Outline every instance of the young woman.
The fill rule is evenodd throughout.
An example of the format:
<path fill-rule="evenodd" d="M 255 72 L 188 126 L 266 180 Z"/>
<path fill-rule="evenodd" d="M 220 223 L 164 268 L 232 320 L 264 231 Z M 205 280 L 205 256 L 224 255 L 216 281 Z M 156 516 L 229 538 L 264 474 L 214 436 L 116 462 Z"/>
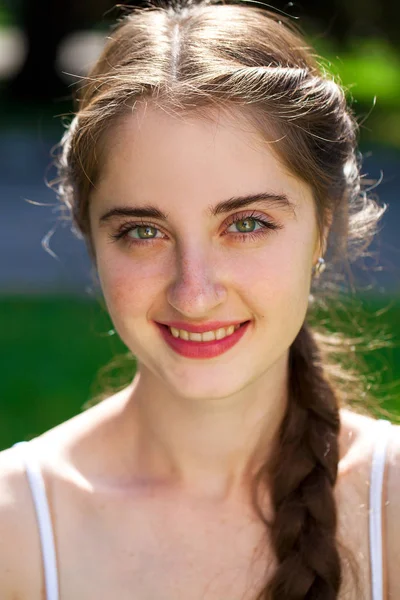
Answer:
<path fill-rule="evenodd" d="M 138 369 L 129 386 L 61 426 L 1 454 L 0 499 L 0 597 L 5 600 L 129 600 L 272 600 L 394 599 L 400 598 L 400 465 L 399 427 L 351 409 L 349 389 L 339 385 L 338 366 L 328 359 L 328 343 L 341 339 L 309 326 L 313 305 L 339 282 L 341 288 L 350 263 L 366 248 L 383 210 L 362 192 L 356 152 L 356 124 L 347 107 L 342 89 L 320 70 L 303 39 L 280 16 L 248 5 L 201 5 L 182 7 L 157 7 L 133 11 L 119 24 L 82 88 L 77 113 L 62 141 L 59 193 L 93 256 L 110 316 L 120 337 L 138 360 Z"/>

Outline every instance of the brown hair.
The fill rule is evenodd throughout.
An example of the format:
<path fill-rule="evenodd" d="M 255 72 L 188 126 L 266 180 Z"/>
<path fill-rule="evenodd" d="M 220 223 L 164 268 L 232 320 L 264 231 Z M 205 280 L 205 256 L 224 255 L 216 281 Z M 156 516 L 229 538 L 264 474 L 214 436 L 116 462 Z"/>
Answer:
<path fill-rule="evenodd" d="M 193 111 L 206 115 L 209 108 L 215 106 L 225 110 L 235 107 L 254 123 L 267 141 L 274 140 L 274 149 L 290 171 L 310 185 L 313 191 L 320 234 L 326 223 L 330 223 L 326 252 L 328 268 L 322 279 L 314 280 L 315 294 L 306 319 L 290 349 L 289 402 L 276 444 L 273 460 L 261 468 L 254 481 L 254 502 L 259 515 L 269 529 L 277 563 L 276 571 L 259 595 L 259 599 L 286 600 L 332 600 L 337 598 L 343 581 L 340 542 L 336 539 L 337 519 L 334 490 L 338 469 L 339 406 L 350 403 L 341 382 L 357 384 L 350 371 L 341 371 L 335 358 L 341 349 L 350 347 L 340 335 L 326 334 L 320 327 L 311 328 L 312 316 L 334 291 L 344 287 L 350 264 L 367 249 L 384 210 L 361 190 L 359 161 L 356 150 L 357 124 L 347 105 L 343 90 L 319 65 L 301 35 L 281 16 L 253 5 L 203 3 L 180 6 L 154 6 L 133 10 L 118 23 L 96 64 L 80 89 L 76 116 L 63 138 L 58 163 L 59 175 L 58 194 L 71 212 L 75 226 L 87 242 L 91 255 L 95 259 L 88 216 L 90 193 L 98 179 L 101 167 L 104 137 L 120 118 L 133 110 L 138 101 L 148 101 L 178 114 Z M 259 491 L 270 481 L 274 512 L 273 522 L 266 521 Z"/>

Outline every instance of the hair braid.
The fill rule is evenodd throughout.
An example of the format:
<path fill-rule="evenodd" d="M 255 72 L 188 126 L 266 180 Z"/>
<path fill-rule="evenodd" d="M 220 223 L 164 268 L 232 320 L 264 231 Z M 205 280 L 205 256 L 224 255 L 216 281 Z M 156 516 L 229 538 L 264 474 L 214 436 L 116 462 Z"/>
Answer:
<path fill-rule="evenodd" d="M 338 436 L 340 425 L 338 402 L 332 389 L 324 376 L 317 344 L 309 327 L 304 324 L 290 349 L 289 397 L 288 408 L 281 427 L 278 443 L 279 449 L 274 454 L 275 458 L 270 466 L 271 488 L 271 498 L 275 514 L 274 519 L 270 524 L 271 538 L 278 565 L 273 577 L 265 591 L 272 600 L 333 600 L 337 598 L 342 579 L 340 557 L 335 539 L 337 520 L 337 512 L 333 490 L 337 478 L 338 462 Z"/>

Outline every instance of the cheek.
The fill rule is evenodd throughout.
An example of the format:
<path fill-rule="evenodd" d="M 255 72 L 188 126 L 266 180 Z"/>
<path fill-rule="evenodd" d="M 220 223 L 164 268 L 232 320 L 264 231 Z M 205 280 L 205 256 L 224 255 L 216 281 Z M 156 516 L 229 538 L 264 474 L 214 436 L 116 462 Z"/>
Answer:
<path fill-rule="evenodd" d="M 273 244 L 271 244 L 260 250 L 249 255 L 245 253 L 239 254 L 235 257 L 235 262 L 238 270 L 243 273 L 247 280 L 255 282 L 261 278 L 267 279 L 272 288 L 276 287 L 278 288 L 282 285 L 287 289 L 291 288 L 302 287 L 309 285 L 311 273 L 312 259 L 312 246 L 308 240 L 296 239 L 290 236 L 283 236 Z"/>
<path fill-rule="evenodd" d="M 235 266 L 238 280 L 245 295 L 246 302 L 261 314 L 267 317 L 269 312 L 291 315 L 295 318 L 303 318 L 307 307 L 311 281 L 312 254 L 313 248 L 307 236 L 301 236 L 294 231 L 284 236 L 276 237 L 274 241 L 259 252 L 246 257 L 245 253 L 236 257 Z"/>
<path fill-rule="evenodd" d="M 163 274 L 167 273 L 166 265 L 159 258 L 155 260 L 136 260 L 127 254 L 120 253 L 110 258 L 98 261 L 98 272 L 104 297 L 109 311 L 114 323 L 128 317 L 132 319 L 143 314 L 152 304 L 163 284 Z"/>

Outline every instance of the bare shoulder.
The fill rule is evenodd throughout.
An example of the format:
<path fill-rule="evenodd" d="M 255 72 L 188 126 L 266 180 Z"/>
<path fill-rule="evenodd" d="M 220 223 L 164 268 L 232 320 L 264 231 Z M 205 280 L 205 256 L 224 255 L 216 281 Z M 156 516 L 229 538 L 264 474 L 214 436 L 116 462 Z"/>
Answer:
<path fill-rule="evenodd" d="M 41 567 L 40 548 L 33 505 L 27 480 L 22 462 L 16 449 L 8 449 L 0 453 L 0 593 L 0 597 L 5 600 L 18 600 L 28 598 L 35 600 L 41 597 L 41 583 L 40 579 Z"/>
<path fill-rule="evenodd" d="M 376 419 L 362 415 L 347 410 L 342 412 L 342 432 L 343 464 L 341 468 L 344 480 L 349 482 L 344 488 L 354 495 L 351 498 L 351 518 L 355 521 L 356 513 L 355 506 L 361 506 L 362 498 L 368 507 L 368 495 L 370 482 L 373 452 L 381 435 L 388 435 L 387 441 L 385 469 L 383 484 L 382 511 L 384 567 L 388 599 L 392 600 L 400 598 L 400 572 L 399 568 L 400 558 L 400 426 L 393 423 L 387 432 L 379 431 Z M 351 519 L 346 524 L 347 530 L 351 527 Z M 366 542 L 369 546 L 370 541 L 367 535 Z M 370 519 L 367 513 L 366 526 Z"/>
<path fill-rule="evenodd" d="M 385 457 L 386 462 L 385 473 L 389 475 L 389 479 L 396 477 L 396 462 L 399 470 L 399 462 L 400 438 L 399 434 L 400 426 L 392 423 L 389 429 L 383 430 L 379 428 L 378 419 L 373 417 L 357 413 L 347 409 L 341 409 L 340 455 L 341 459 L 339 465 L 339 475 L 350 480 L 353 487 L 358 484 L 364 489 L 366 484 L 369 489 L 372 466 L 373 454 L 377 444 L 386 435 L 387 447 Z M 386 489 L 391 484 L 388 480 L 385 484 Z"/>
<path fill-rule="evenodd" d="M 340 460 L 339 471 L 345 474 L 348 472 L 355 475 L 365 470 L 369 472 L 371 464 L 372 453 L 375 445 L 376 438 L 378 434 L 377 424 L 377 420 L 371 416 L 360 414 L 347 408 L 340 411 L 341 425 L 341 429 L 339 441 L 341 462 Z"/>
<path fill-rule="evenodd" d="M 0 600 L 41 600 L 44 596 L 43 566 L 39 531 L 33 499 L 20 449 L 16 447 L 0 452 Z M 68 503 L 79 477 L 72 478 L 69 458 L 79 453 L 86 457 L 87 463 L 93 454 L 93 448 L 103 447 L 96 440 L 105 438 L 104 432 L 111 428 L 119 409 L 117 401 L 120 396 L 115 396 L 112 402 L 105 402 L 86 411 L 48 431 L 32 440 L 28 451 L 35 452 L 44 481 L 54 527 L 58 521 L 57 507 L 53 501 L 55 490 L 62 488 L 62 503 Z"/>
<path fill-rule="evenodd" d="M 386 492 L 384 500 L 385 504 L 385 516 L 387 536 L 387 568 L 388 590 L 388 598 L 393 599 L 400 598 L 400 572 L 399 568 L 400 560 L 400 426 L 394 425 L 392 428 L 391 437 L 389 443 L 387 461 Z"/>

